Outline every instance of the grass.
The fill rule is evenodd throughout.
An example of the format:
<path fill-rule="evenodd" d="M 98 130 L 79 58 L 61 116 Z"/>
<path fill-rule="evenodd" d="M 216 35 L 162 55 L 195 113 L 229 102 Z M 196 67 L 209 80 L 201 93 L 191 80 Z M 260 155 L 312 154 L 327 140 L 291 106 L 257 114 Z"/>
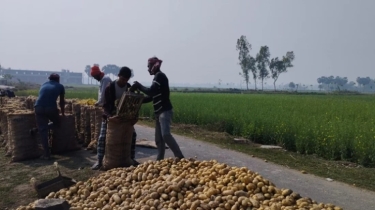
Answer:
<path fill-rule="evenodd" d="M 170 96 L 174 107 L 174 122 L 178 123 L 208 126 L 218 131 L 226 132 L 232 135 L 245 137 L 257 143 L 279 145 L 290 151 L 295 151 L 301 154 L 314 154 L 330 160 L 349 160 L 367 166 L 375 166 L 375 118 L 375 97 L 368 95 L 312 95 L 248 94 L 244 95 L 234 94 L 226 94 L 174 93 Z M 153 115 L 151 105 L 142 106 L 141 115 L 151 117 Z"/>

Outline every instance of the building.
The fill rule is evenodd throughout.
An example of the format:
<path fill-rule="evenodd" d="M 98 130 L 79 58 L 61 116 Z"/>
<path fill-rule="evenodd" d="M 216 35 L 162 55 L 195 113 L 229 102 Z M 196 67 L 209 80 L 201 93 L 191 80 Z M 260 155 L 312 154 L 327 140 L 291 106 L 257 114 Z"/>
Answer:
<path fill-rule="evenodd" d="M 81 85 L 83 76 L 82 73 L 72 72 L 68 70 L 61 70 L 60 72 L 52 71 L 29 70 L 23 70 L 5 69 L 1 69 L 0 74 L 1 75 L 9 75 L 12 77 L 12 81 L 18 81 L 30 83 L 42 84 L 47 81 L 48 81 L 48 78 L 51 73 L 56 73 L 60 75 L 60 83 L 62 84 L 77 85 Z"/>

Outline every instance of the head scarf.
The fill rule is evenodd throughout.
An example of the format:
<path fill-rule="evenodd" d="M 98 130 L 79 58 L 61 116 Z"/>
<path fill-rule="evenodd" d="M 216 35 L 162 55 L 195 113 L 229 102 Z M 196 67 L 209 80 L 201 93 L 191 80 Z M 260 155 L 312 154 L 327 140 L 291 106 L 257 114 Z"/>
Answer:
<path fill-rule="evenodd" d="M 99 76 L 104 76 L 104 74 L 100 69 L 99 67 L 95 65 L 95 66 L 92 67 L 90 73 L 92 77 Z"/>
<path fill-rule="evenodd" d="M 150 69 L 151 67 L 151 71 L 154 67 L 156 69 L 160 69 L 160 67 L 163 61 L 157 58 L 157 57 L 153 57 L 148 59 L 148 65 Z"/>

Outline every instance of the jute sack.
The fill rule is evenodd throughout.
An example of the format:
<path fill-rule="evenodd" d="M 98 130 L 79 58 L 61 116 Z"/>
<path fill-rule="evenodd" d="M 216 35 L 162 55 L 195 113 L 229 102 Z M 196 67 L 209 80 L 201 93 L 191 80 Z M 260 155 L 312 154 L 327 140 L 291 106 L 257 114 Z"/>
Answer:
<path fill-rule="evenodd" d="M 80 127 L 81 123 L 81 105 L 77 103 L 73 103 L 72 106 L 72 112 L 75 118 L 75 125 L 77 140 L 80 142 L 84 140 L 81 138 L 80 131 L 81 125 Z"/>
<path fill-rule="evenodd" d="M 101 126 L 103 119 L 103 112 L 102 108 L 96 107 L 95 110 L 95 137 L 93 138 L 98 139 L 100 134 Z"/>
<path fill-rule="evenodd" d="M 10 142 L 8 150 L 12 151 L 11 152 L 11 158 L 12 162 L 26 160 L 36 158 L 38 157 L 43 153 L 39 146 L 37 142 L 37 136 L 31 136 L 29 132 L 29 128 L 35 127 L 36 122 L 35 121 L 35 116 L 33 112 L 26 112 L 24 113 L 20 113 L 8 114 L 8 126 L 9 124 L 8 130 L 9 142 Z"/>
<path fill-rule="evenodd" d="M 107 126 L 107 130 L 105 152 L 104 161 L 103 166 L 104 170 L 108 170 L 119 167 L 128 167 L 134 164 L 133 160 L 131 158 L 131 147 L 132 137 L 134 129 L 133 124 L 126 122 L 114 122 L 111 120 L 109 120 Z"/>
<path fill-rule="evenodd" d="M 90 141 L 91 147 L 86 147 L 89 149 L 94 149 L 94 145 L 96 144 L 92 144 L 96 141 L 95 134 L 95 108 L 93 107 L 91 108 L 90 109 L 90 139 L 91 139 Z"/>
<path fill-rule="evenodd" d="M 93 108 L 89 106 L 88 105 L 86 110 L 85 117 L 85 131 L 84 129 L 85 137 L 84 146 L 86 147 L 90 144 L 91 140 L 91 113 L 93 112 Z"/>
<path fill-rule="evenodd" d="M 1 145 L 5 147 L 5 151 L 7 151 L 9 146 L 8 135 L 8 114 L 7 110 L 1 109 L 3 110 L 0 110 L 1 115 L 0 120 L 1 133 L 2 143 Z"/>
<path fill-rule="evenodd" d="M 89 145 L 88 144 L 88 149 L 92 149 L 95 153 L 97 150 L 97 141 L 99 137 L 101 128 L 102 120 L 103 120 L 102 113 L 103 113 L 102 108 L 99 107 L 95 107 L 95 114 L 93 120 L 94 118 L 94 127 L 91 127 L 93 132 L 92 133 L 92 139 Z"/>
<path fill-rule="evenodd" d="M 90 107 L 83 105 L 81 106 L 80 129 L 80 139 L 82 139 L 83 143 L 83 147 L 87 147 L 91 140 L 89 136 L 88 136 L 90 132 L 90 126 L 89 122 L 90 118 L 89 112 L 86 110 Z"/>
<path fill-rule="evenodd" d="M 60 118 L 60 125 L 54 128 L 53 127 L 52 134 L 51 142 L 52 146 L 51 149 L 51 153 L 56 154 L 60 154 L 66 152 L 78 150 L 80 149 L 80 147 L 77 141 L 75 133 L 75 118 L 73 115 L 69 114 L 64 116 L 59 116 Z"/>

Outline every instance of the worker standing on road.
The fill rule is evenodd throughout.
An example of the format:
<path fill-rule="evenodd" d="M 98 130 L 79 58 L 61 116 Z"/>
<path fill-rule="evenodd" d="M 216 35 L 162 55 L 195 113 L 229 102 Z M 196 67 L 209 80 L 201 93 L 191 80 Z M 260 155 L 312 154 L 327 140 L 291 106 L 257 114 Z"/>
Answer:
<path fill-rule="evenodd" d="M 98 66 L 94 65 L 91 69 L 91 71 L 90 73 L 93 78 L 100 82 L 98 93 L 98 100 L 95 104 L 95 106 L 97 106 L 102 107 L 104 102 L 104 95 L 105 89 L 112 81 L 109 76 L 105 75 L 104 72 L 102 72 Z"/>
<path fill-rule="evenodd" d="M 41 142 L 44 150 L 44 154 L 40 159 L 50 159 L 50 153 L 48 139 L 48 130 L 55 126 L 59 126 L 59 113 L 56 101 L 59 96 L 60 101 L 59 102 L 62 116 L 65 116 L 65 100 L 64 98 L 65 94 L 65 90 L 64 86 L 60 82 L 60 76 L 57 74 L 52 74 L 48 77 L 49 81 L 43 84 L 40 88 L 38 98 L 35 103 L 34 107 L 36 118 L 37 128 L 32 128 L 29 133 L 33 134 L 38 131 L 41 136 Z M 53 123 L 49 123 L 50 120 Z"/>
<path fill-rule="evenodd" d="M 150 75 L 154 75 L 154 79 L 150 88 L 145 87 L 137 81 L 134 82 L 133 87 L 138 89 L 148 96 L 143 100 L 143 103 L 147 103 L 153 101 L 153 106 L 156 120 L 155 131 L 155 142 L 157 146 L 158 150 L 157 160 L 161 160 L 164 159 L 165 151 L 165 143 L 167 144 L 174 154 L 174 156 L 180 158 L 184 158 L 179 146 L 174 138 L 171 134 L 170 129 L 171 122 L 173 115 L 173 107 L 170 101 L 170 95 L 169 82 L 167 77 L 160 69 L 161 63 L 162 65 L 162 60 L 160 60 L 156 57 L 153 57 L 148 60 L 148 71 Z"/>
<path fill-rule="evenodd" d="M 128 81 L 132 76 L 132 70 L 127 67 L 122 67 L 119 72 L 117 80 L 111 82 L 106 88 L 104 94 L 104 98 L 103 109 L 104 111 L 102 124 L 98 141 L 97 150 L 97 161 L 92 167 L 93 170 L 97 170 L 101 168 L 103 164 L 103 160 L 105 151 L 105 143 L 107 127 L 107 120 L 112 117 L 116 114 L 116 108 L 115 101 L 120 100 L 124 92 L 128 91 L 131 86 Z M 140 163 L 135 160 L 135 147 L 137 134 L 134 129 L 132 138 L 131 149 L 131 158 L 136 166 Z"/>

